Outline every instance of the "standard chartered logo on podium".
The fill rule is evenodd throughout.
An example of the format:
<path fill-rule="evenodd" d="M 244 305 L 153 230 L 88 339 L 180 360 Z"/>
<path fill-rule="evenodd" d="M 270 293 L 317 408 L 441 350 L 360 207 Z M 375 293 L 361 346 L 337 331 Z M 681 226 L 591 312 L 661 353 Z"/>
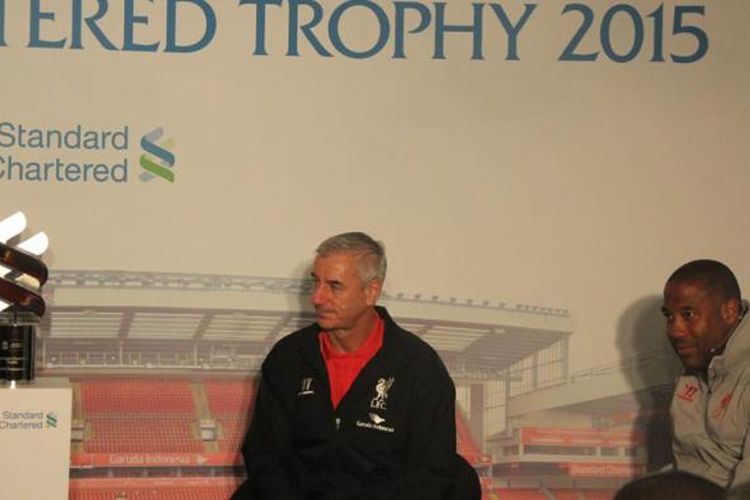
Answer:
<path fill-rule="evenodd" d="M 0 182 L 51 183 L 121 184 L 135 181 L 148 182 L 155 180 L 171 183 L 175 182 L 176 155 L 172 152 L 175 142 L 160 126 L 150 129 L 141 136 L 139 141 L 133 141 L 134 132 L 131 125 L 121 125 L 108 128 L 89 127 L 84 124 L 77 124 L 66 128 L 50 127 L 20 122 L 0 121 Z"/>
<path fill-rule="evenodd" d="M 57 415 L 53 412 L 47 412 L 45 416 L 45 427 L 48 428 L 57 428 L 58 420 L 58 419 Z"/>
<path fill-rule="evenodd" d="M 52 411 L 41 411 L 37 410 L 19 411 L 0 411 L 0 431 L 28 430 L 58 429 L 58 417 L 56 413 Z"/>

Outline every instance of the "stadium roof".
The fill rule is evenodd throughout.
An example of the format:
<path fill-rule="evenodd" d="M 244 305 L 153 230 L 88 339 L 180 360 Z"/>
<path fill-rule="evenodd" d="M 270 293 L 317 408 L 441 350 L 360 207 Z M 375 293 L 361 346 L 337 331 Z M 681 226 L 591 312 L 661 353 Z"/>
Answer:
<path fill-rule="evenodd" d="M 52 273 L 45 289 L 45 297 L 49 306 L 48 313 L 40 325 L 39 336 L 43 342 L 145 342 L 185 344 L 236 344 L 262 357 L 280 337 L 314 321 L 307 299 L 312 284 L 309 280 L 263 277 L 108 271 L 58 271 Z M 497 371 L 567 338 L 572 332 L 572 318 L 567 310 L 520 304 L 481 302 L 429 296 L 385 293 L 380 300 L 402 326 L 418 335 L 433 346 L 449 364 L 464 364 L 464 371 Z"/>

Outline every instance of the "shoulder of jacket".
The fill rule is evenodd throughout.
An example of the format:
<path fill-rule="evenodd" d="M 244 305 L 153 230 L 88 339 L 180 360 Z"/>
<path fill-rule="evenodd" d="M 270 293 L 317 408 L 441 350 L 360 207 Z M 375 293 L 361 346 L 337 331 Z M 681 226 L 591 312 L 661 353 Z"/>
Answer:
<path fill-rule="evenodd" d="M 435 349 L 424 340 L 416 335 L 399 327 L 393 334 L 398 338 L 394 344 L 394 348 L 398 350 L 402 355 L 401 359 L 411 365 L 415 374 L 425 376 L 429 378 L 433 377 L 437 374 L 442 374 L 445 378 L 450 378 L 447 369 Z"/>
<path fill-rule="evenodd" d="M 424 340 L 413 333 L 398 327 L 395 333 L 397 336 L 399 343 L 401 343 L 403 348 L 408 349 L 412 355 L 425 356 L 431 358 L 440 358 L 433 347 Z"/>
<path fill-rule="evenodd" d="M 317 325 L 313 324 L 291 333 L 278 340 L 271 349 L 266 358 L 266 362 L 271 361 L 277 358 L 287 358 L 292 355 L 300 353 L 303 347 L 311 342 L 315 342 L 318 332 Z"/>

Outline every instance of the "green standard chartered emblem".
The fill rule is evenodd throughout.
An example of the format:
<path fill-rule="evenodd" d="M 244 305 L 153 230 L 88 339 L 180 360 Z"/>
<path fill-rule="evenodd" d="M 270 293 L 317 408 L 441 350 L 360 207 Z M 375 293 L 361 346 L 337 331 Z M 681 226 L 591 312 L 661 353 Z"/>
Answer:
<path fill-rule="evenodd" d="M 130 128 L 126 125 L 119 128 L 108 129 L 88 128 L 81 124 L 66 129 L 37 127 L 8 121 L 0 121 L 0 181 L 77 182 L 129 182 L 129 167 L 127 155 L 130 150 Z M 174 146 L 174 139 L 165 136 L 163 127 L 157 127 L 141 137 L 140 146 L 143 151 L 137 160 L 142 169 L 139 176 L 140 180 L 145 182 L 160 178 L 171 183 L 175 182 L 175 155 L 171 150 Z M 0 0 L 0 46 L 2 46 L 2 7 L 4 0 Z M 82 160 L 83 154 L 90 156 Z"/>
<path fill-rule="evenodd" d="M 140 165 L 145 171 L 141 173 L 139 177 L 142 181 L 147 182 L 153 179 L 157 176 L 173 183 L 175 179 L 173 168 L 175 164 L 175 155 L 168 149 L 174 145 L 174 141 L 170 138 L 163 141 L 160 145 L 156 141 L 160 139 L 164 134 L 163 127 L 158 127 L 142 137 L 140 144 L 144 151 L 139 160 Z"/>
<path fill-rule="evenodd" d="M 58 419 L 57 415 L 53 412 L 48 412 L 45 417 L 45 428 L 57 428 L 58 420 Z"/>

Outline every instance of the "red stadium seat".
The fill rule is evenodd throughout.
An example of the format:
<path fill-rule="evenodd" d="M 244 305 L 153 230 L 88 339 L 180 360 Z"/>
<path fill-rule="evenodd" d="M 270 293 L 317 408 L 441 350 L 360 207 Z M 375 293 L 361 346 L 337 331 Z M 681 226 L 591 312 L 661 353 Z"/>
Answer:
<path fill-rule="evenodd" d="M 158 488 L 154 487 L 132 488 L 122 488 L 70 491 L 69 500 L 225 500 L 230 497 L 233 491 L 220 487 L 199 486 L 187 488 Z"/>
<path fill-rule="evenodd" d="M 254 395 L 254 381 L 246 379 L 241 380 L 208 380 L 203 383 L 208 401 L 209 408 L 212 414 L 217 417 L 229 414 L 235 417 L 245 417 L 249 414 Z"/>
<path fill-rule="evenodd" d="M 179 414 L 190 416 L 196 413 L 190 384 L 187 380 L 175 379 L 136 379 L 114 378 L 94 378 L 81 380 L 80 389 L 83 411 L 88 416 L 99 414 Z"/>
<path fill-rule="evenodd" d="M 196 439 L 193 429 L 194 422 L 185 418 L 146 418 L 90 417 L 88 421 L 90 425 L 90 437 L 84 444 L 84 451 L 94 453 L 131 453 L 154 452 L 205 452 L 202 442 Z"/>

